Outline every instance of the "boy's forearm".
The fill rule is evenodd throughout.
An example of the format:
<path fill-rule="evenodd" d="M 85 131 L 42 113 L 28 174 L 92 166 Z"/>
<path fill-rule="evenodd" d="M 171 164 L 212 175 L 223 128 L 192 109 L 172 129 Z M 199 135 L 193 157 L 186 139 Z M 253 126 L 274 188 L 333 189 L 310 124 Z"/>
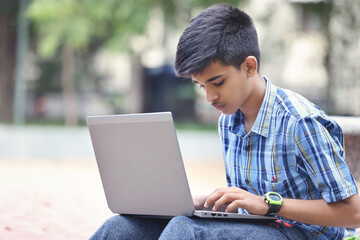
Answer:
<path fill-rule="evenodd" d="M 301 222 L 308 224 L 320 225 L 325 226 L 330 226 L 352 228 L 356 228 L 360 227 L 360 198 L 358 194 L 356 194 L 342 201 L 337 202 L 328 204 L 323 199 L 317 200 L 310 200 L 288 199 L 284 199 L 284 203 L 278 215 L 284 218 Z"/>

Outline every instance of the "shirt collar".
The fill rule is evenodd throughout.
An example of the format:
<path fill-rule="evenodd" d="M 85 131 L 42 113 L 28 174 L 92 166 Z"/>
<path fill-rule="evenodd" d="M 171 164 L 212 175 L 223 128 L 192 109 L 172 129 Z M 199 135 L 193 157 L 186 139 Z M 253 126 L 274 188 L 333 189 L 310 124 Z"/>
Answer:
<path fill-rule="evenodd" d="M 269 136 L 270 131 L 273 107 L 275 101 L 277 89 L 275 85 L 273 85 L 265 76 L 264 79 L 266 82 L 266 89 L 264 98 L 256 119 L 254 123 L 252 128 L 248 134 L 252 132 L 256 133 L 265 137 Z M 232 115 L 231 116 L 229 124 L 229 130 L 235 134 L 242 136 L 245 135 L 245 130 L 243 122 L 243 113 L 239 110 Z"/>

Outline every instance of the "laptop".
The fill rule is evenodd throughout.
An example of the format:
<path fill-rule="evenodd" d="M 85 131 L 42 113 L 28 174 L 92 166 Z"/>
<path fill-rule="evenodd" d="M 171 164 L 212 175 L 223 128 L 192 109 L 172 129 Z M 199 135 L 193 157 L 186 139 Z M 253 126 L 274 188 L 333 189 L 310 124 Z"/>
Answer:
<path fill-rule="evenodd" d="M 267 222 L 275 221 L 276 217 L 257 215 L 247 215 L 206 210 L 195 210 L 183 162 L 180 151 L 172 116 L 170 112 L 133 114 L 98 116 L 88 116 L 86 119 L 98 167 L 108 206 L 113 213 L 162 218 L 169 218 L 181 215 L 205 218 L 237 219 L 246 221 Z"/>

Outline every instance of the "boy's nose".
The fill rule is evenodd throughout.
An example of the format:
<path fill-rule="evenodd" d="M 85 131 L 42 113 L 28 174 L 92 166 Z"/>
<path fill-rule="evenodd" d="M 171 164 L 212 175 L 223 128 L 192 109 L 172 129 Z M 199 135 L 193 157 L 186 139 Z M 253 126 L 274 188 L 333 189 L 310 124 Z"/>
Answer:
<path fill-rule="evenodd" d="M 206 89 L 206 98 L 208 102 L 215 102 L 213 101 L 218 99 L 218 95 L 217 92 L 213 91 L 209 89 Z"/>

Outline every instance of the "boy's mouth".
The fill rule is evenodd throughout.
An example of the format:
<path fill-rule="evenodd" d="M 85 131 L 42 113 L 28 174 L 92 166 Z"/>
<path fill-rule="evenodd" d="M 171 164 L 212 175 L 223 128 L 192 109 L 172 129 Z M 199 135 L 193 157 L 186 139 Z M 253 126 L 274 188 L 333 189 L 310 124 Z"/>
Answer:
<path fill-rule="evenodd" d="M 212 106 L 218 111 L 222 111 L 224 109 L 225 105 L 226 104 L 219 104 L 213 103 Z"/>

